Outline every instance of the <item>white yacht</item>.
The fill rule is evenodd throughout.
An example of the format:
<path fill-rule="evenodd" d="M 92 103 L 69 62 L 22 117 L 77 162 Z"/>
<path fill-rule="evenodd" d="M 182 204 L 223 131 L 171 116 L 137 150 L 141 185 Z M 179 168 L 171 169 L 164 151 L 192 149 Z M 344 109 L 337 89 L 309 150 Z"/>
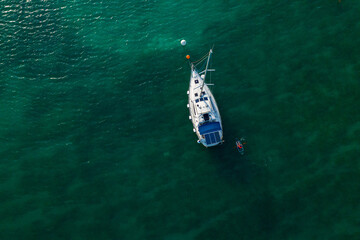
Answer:
<path fill-rule="evenodd" d="M 198 137 L 198 143 L 202 143 L 206 147 L 211 147 L 223 143 L 223 135 L 221 118 L 217 104 L 213 95 L 208 86 L 214 84 L 208 84 L 204 82 L 208 72 L 215 71 L 214 69 L 210 69 L 208 68 L 211 55 L 213 51 L 210 49 L 209 53 L 201 59 L 199 61 L 191 63 L 191 73 L 188 93 L 188 106 L 190 115 L 189 118 L 193 124 L 193 130 Z M 202 70 L 196 68 L 202 64 L 205 65 L 205 61 L 207 66 Z"/>

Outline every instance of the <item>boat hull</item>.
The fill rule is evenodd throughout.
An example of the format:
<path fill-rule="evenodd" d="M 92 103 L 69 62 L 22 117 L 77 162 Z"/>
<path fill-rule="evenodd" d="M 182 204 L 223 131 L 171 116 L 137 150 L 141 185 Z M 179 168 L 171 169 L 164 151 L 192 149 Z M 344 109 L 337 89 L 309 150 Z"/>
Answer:
<path fill-rule="evenodd" d="M 204 79 L 199 74 L 193 66 L 192 67 L 188 95 L 188 104 L 190 119 L 193 125 L 193 130 L 196 134 L 198 138 L 198 143 L 200 143 L 207 147 L 217 146 L 223 142 L 223 138 L 222 123 L 220 113 L 215 99 L 211 91 L 208 86 L 204 83 Z"/>

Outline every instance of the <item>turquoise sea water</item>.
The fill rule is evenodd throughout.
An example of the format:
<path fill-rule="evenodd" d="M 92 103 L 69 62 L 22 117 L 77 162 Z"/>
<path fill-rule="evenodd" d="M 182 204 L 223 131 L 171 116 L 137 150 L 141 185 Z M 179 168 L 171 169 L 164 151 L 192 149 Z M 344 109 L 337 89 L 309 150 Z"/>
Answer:
<path fill-rule="evenodd" d="M 190 0 L 166 1 L 76 0 L 70 1 L 6 0 L 0 3 L 0 239 L 162 239 L 166 240 L 233 239 L 360 239 L 360 233 L 360 109 L 360 2 L 347 0 L 280 1 Z M 223 118 L 225 145 L 207 150 L 197 143 L 188 114 L 186 94 L 190 73 L 184 57 L 189 53 L 194 61 L 204 55 L 215 44 L 212 66 L 217 69 L 211 79 L 216 84 L 213 90 Z M 247 137 L 247 153 L 242 158 L 234 147 L 234 138 Z M 178 42 L 184 38 L 189 43 L 184 50 Z"/>

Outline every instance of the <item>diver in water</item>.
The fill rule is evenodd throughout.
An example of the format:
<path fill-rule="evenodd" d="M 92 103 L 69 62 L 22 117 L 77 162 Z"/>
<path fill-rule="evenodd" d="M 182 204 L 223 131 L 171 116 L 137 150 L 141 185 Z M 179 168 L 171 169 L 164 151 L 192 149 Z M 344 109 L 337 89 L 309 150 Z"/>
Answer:
<path fill-rule="evenodd" d="M 236 139 L 236 146 L 237 150 L 242 154 L 240 155 L 244 155 L 244 150 L 245 152 L 244 148 L 244 144 L 246 144 L 245 138 L 242 137 L 239 141 L 239 139 Z"/>

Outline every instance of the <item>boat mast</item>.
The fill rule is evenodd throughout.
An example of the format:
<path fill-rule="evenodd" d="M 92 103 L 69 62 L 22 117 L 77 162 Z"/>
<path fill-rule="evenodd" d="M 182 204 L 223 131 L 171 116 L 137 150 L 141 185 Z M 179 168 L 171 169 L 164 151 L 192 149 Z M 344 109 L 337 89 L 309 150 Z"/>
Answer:
<path fill-rule="evenodd" d="M 205 72 L 204 75 L 203 83 L 201 87 L 200 94 L 201 97 L 202 95 L 202 91 L 205 84 L 205 80 L 208 69 L 208 67 L 210 59 L 212 53 L 212 49 L 210 49 L 209 54 L 206 65 L 206 67 L 204 71 Z"/>

